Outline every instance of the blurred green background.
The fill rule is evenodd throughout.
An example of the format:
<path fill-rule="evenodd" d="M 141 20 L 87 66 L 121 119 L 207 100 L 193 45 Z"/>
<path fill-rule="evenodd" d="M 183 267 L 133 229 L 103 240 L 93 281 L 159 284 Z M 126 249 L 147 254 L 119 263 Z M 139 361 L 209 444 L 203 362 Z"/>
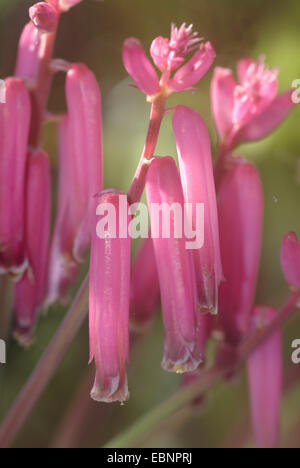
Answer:
<path fill-rule="evenodd" d="M 156 0 L 107 0 L 103 3 L 92 0 L 84 0 L 81 4 L 62 17 L 56 47 L 56 56 L 71 61 L 83 61 L 94 71 L 102 89 L 105 145 L 105 185 L 127 189 L 139 158 L 143 145 L 148 122 L 149 106 L 140 92 L 128 86 L 130 82 L 122 65 L 121 50 L 124 39 L 131 36 L 139 37 L 148 51 L 153 38 L 159 35 L 169 36 L 170 23 L 193 23 L 199 34 L 212 42 L 217 52 L 216 65 L 234 68 L 238 58 L 250 55 L 256 58 L 264 54 L 268 65 L 280 68 L 280 89 L 287 89 L 295 79 L 300 78 L 300 33 L 299 28 L 300 0 Z M 132 354 L 129 375 L 131 398 L 126 406 L 97 404 L 89 400 L 88 392 L 93 380 L 93 365 L 88 372 L 88 340 L 87 325 L 82 329 L 52 381 L 25 426 L 16 443 L 16 447 L 41 447 L 56 446 L 97 447 L 126 427 L 139 416 L 174 392 L 180 383 L 180 378 L 161 371 L 160 364 L 163 348 L 163 328 L 159 317 L 151 333 L 140 339 Z M 280 269 L 279 258 L 281 238 L 285 231 L 294 230 L 300 235 L 300 104 L 288 120 L 271 136 L 262 142 L 240 148 L 239 152 L 255 162 L 261 174 L 265 195 L 265 217 L 264 242 L 257 303 L 279 306 L 289 294 Z M 232 384 L 221 385 L 208 396 L 206 403 L 199 413 L 186 409 L 167 421 L 157 433 L 146 440 L 144 447 L 214 447 L 251 445 L 246 384 L 243 377 Z M 40 323 L 34 345 L 28 350 L 21 350 L 11 339 L 8 350 L 8 364 L 0 367 L 0 418 L 7 411 L 61 321 L 66 309 L 56 305 Z M 0 0 L 0 79 L 13 73 L 19 35 L 28 17 L 28 7 L 34 2 L 25 0 Z M 177 94 L 170 99 L 169 104 L 183 103 L 191 106 L 202 114 L 210 130 L 214 155 L 217 147 L 217 138 L 212 119 L 209 99 L 211 72 L 199 83 L 197 92 Z M 300 386 L 287 393 L 283 406 L 283 446 L 300 446 Z M 300 319 L 295 317 L 284 330 L 286 373 L 295 371 L 290 359 L 292 339 L 300 338 Z M 49 107 L 52 112 L 62 112 L 65 108 L 63 75 L 59 74 L 55 79 Z M 169 117 L 164 122 L 157 151 L 161 155 L 176 155 Z M 55 126 L 50 124 L 44 129 L 43 144 L 51 156 L 54 180 L 56 176 L 56 149 Z"/>

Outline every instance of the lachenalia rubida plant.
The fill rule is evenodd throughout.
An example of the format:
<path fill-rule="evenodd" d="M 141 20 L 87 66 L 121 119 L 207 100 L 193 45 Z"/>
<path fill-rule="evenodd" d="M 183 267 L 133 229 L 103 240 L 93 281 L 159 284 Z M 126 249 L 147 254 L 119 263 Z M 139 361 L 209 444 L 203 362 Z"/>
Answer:
<path fill-rule="evenodd" d="M 96 375 L 91 397 L 102 402 L 126 401 L 129 396 L 126 367 L 129 357 L 129 321 L 144 329 L 153 321 L 160 295 L 165 329 L 165 344 L 162 365 L 165 370 L 188 375 L 189 388 L 182 388 L 182 401 L 187 403 L 197 396 L 197 384 L 202 391 L 228 375 L 247 359 L 255 436 L 259 446 L 275 446 L 278 439 L 281 369 L 280 335 L 278 328 L 295 307 L 299 298 L 299 246 L 294 234 L 288 234 L 282 245 L 282 266 L 288 282 L 293 288 L 292 297 L 278 314 L 271 308 L 254 307 L 254 301 L 262 235 L 263 196 L 258 173 L 254 165 L 232 154 L 235 147 L 242 142 L 255 141 L 267 135 L 285 118 L 292 107 L 290 92 L 277 97 L 277 71 L 266 69 L 262 62 L 244 58 L 238 65 L 239 84 L 235 82 L 230 70 L 216 69 L 212 85 L 212 106 L 220 140 L 220 152 L 213 172 L 209 135 L 204 121 L 198 113 L 182 105 L 173 109 L 173 127 L 179 159 L 179 170 L 171 157 L 156 157 L 155 150 L 163 117 L 168 110 L 166 103 L 171 94 L 192 89 L 212 66 L 216 55 L 210 43 L 201 41 L 191 27 L 172 25 L 170 38 L 157 37 L 152 43 L 150 53 L 160 77 L 137 39 L 126 39 L 123 49 L 123 65 L 151 106 L 150 122 L 145 144 L 136 172 L 126 195 L 115 188 L 103 191 L 101 99 L 100 90 L 93 74 L 84 64 L 71 64 L 52 58 L 55 35 L 61 13 L 80 1 L 52 1 L 35 4 L 30 10 L 31 21 L 25 28 L 20 41 L 15 78 L 6 79 L 6 104 L 1 104 L 0 131 L 4 134 L 1 158 L 1 206 L 6 207 L 10 188 L 17 185 L 13 202 L 24 207 L 14 227 L 6 209 L 1 210 L 1 269 L 15 278 L 16 335 L 23 342 L 31 339 L 37 320 L 39 307 L 45 302 L 48 306 L 59 299 L 66 300 L 69 286 L 73 281 L 91 243 L 89 308 L 90 312 L 90 359 L 95 359 Z M 102 204 L 112 205 L 118 213 L 123 199 L 127 210 L 140 199 L 145 187 L 148 204 L 204 205 L 204 244 L 190 251 L 185 248 L 186 237 L 164 237 L 155 219 L 151 217 L 152 238 L 143 243 L 130 277 L 130 238 L 109 233 L 102 239 L 97 230 Z M 1 446 L 10 443 L 53 373 L 67 345 L 72 340 L 86 313 L 87 281 L 51 345 L 0 430 Z M 52 244 L 49 250 L 50 181 L 48 157 L 39 147 L 39 137 L 46 114 L 46 105 L 54 72 L 62 70 L 66 73 L 67 114 L 59 118 L 59 182 L 57 211 Z M 203 369 L 207 341 L 216 329 L 222 338 L 213 372 L 207 375 Z M 275 368 L 268 381 L 272 394 L 272 404 L 263 412 L 265 388 L 260 385 L 262 359 Z M 134 209 L 124 223 L 117 215 L 116 230 L 126 231 L 134 214 Z M 196 208 L 192 208 L 188 215 L 190 227 L 195 230 Z M 263 419 L 266 430 L 260 430 Z M 41 229 L 33 229 L 36 222 Z"/>

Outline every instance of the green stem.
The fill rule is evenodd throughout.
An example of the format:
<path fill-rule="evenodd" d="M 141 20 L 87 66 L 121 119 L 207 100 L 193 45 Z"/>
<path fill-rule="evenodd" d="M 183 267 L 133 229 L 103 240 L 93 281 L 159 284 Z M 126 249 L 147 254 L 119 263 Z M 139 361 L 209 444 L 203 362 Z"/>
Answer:
<path fill-rule="evenodd" d="M 118 436 L 107 443 L 104 448 L 121 448 L 136 447 L 137 442 L 140 442 L 145 436 L 154 431 L 161 423 L 164 420 L 179 410 L 192 401 L 200 394 L 205 392 L 220 381 L 225 373 L 224 370 L 213 368 L 203 373 L 200 381 L 183 388 L 176 393 L 167 400 L 160 404 L 154 409 L 152 409 L 138 420 L 137 422 Z"/>
<path fill-rule="evenodd" d="M 271 323 L 246 340 L 239 350 L 237 361 L 228 363 L 222 367 L 216 366 L 204 372 L 198 381 L 186 387 L 183 387 L 167 400 L 160 404 L 154 409 L 152 409 L 142 417 L 129 428 L 106 444 L 104 448 L 121 448 L 136 447 L 139 442 L 147 435 L 154 432 L 164 420 L 200 396 L 222 380 L 230 372 L 241 367 L 253 351 L 258 347 L 280 326 L 290 317 L 297 307 L 299 302 L 300 292 L 296 291 L 291 296 L 287 302 L 278 312 L 278 313 Z"/>
<path fill-rule="evenodd" d="M 150 160 L 153 156 L 157 143 L 161 124 L 165 113 L 166 97 L 161 95 L 152 103 L 150 119 L 148 131 L 145 144 L 139 164 L 128 192 L 128 199 L 130 203 L 135 203 L 139 202 L 143 192 Z"/>
<path fill-rule="evenodd" d="M 74 301 L 65 318 L 44 353 L 33 373 L 27 383 L 23 388 L 14 404 L 2 424 L 0 430 L 0 448 L 5 448 L 11 446 L 20 430 L 51 379 L 86 317 L 88 308 L 88 301 L 89 283 L 87 277 L 83 283 Z"/>

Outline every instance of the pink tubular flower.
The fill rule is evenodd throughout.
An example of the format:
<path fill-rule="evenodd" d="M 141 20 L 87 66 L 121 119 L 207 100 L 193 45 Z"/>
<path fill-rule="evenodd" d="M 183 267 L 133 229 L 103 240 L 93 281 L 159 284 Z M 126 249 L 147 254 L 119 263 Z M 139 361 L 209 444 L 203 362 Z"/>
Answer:
<path fill-rule="evenodd" d="M 281 255 L 281 264 L 284 275 L 286 280 L 288 284 L 296 288 L 300 288 L 300 246 L 296 234 L 293 232 L 289 232 L 285 234 L 282 242 Z"/>
<path fill-rule="evenodd" d="M 247 363 L 250 395 L 252 420 L 254 435 L 256 443 L 259 448 L 275 448 L 278 446 L 280 429 L 280 409 L 282 393 L 282 344 L 281 331 L 278 329 L 257 349 L 252 353 Z M 266 325 L 275 317 L 276 311 L 267 307 L 257 307 L 254 312 L 253 321 L 253 331 Z"/>
<path fill-rule="evenodd" d="M 214 117 L 217 129 L 221 139 L 229 151 L 238 144 L 250 141 L 256 141 L 265 137 L 279 125 L 287 116 L 293 107 L 293 103 L 291 97 L 291 92 L 284 93 L 276 97 L 278 87 L 277 70 L 268 70 L 261 59 L 258 61 L 248 58 L 238 61 L 238 84 L 234 79 L 231 70 L 218 67 L 215 71 L 212 83 L 211 96 Z"/>
<path fill-rule="evenodd" d="M 29 267 L 21 281 L 15 286 L 16 337 L 25 344 L 31 341 L 38 315 L 39 309 L 43 302 L 45 297 L 47 276 L 50 224 L 50 202 L 51 198 L 50 175 L 50 167 L 48 156 L 42 151 L 38 150 L 29 154 L 27 175 L 26 200 L 26 248 L 28 256 Z"/>
<path fill-rule="evenodd" d="M 227 343 L 233 346 L 238 345 L 243 336 L 249 332 L 249 321 L 255 295 L 261 247 L 263 212 L 263 194 L 259 175 L 254 165 L 240 158 L 232 158 L 223 177 L 218 192 L 218 204 L 221 250 L 224 279 L 219 288 L 220 323 L 224 332 Z"/>
<path fill-rule="evenodd" d="M 139 89 L 143 92 L 148 95 L 153 95 L 160 91 L 159 81 L 155 70 L 151 63 L 147 57 L 141 45 L 140 41 L 134 38 L 130 38 L 125 41 L 123 48 L 123 62 L 128 74 L 132 77 L 136 84 Z"/>
<path fill-rule="evenodd" d="M 126 365 L 129 355 L 129 317 L 130 295 L 130 251 L 131 241 L 129 236 L 119 236 L 119 230 L 128 230 L 129 219 L 128 214 L 128 203 L 125 204 L 127 209 L 126 216 L 122 218 L 120 213 L 121 197 L 127 196 L 116 190 L 104 191 L 97 198 L 97 214 L 111 213 L 115 222 L 115 226 L 110 228 L 109 221 L 107 230 L 103 233 L 99 223 L 93 222 L 92 242 L 90 268 L 90 303 L 89 307 L 90 327 L 90 360 L 95 359 L 97 373 L 94 386 L 91 395 L 94 400 L 107 402 L 125 401 L 129 398 L 126 371 Z"/>
<path fill-rule="evenodd" d="M 24 28 L 19 42 L 18 53 L 15 71 L 15 76 L 22 78 L 27 80 L 32 87 L 36 84 L 38 74 L 39 64 L 39 52 L 41 45 L 42 40 L 42 36 L 39 30 L 35 26 L 32 22 L 29 22 Z"/>
<path fill-rule="evenodd" d="M 75 210 L 74 216 L 77 216 L 78 229 L 83 222 L 90 223 L 89 216 L 89 207 L 93 196 L 101 190 L 103 185 L 103 164 L 102 131 L 101 94 L 94 74 L 84 64 L 73 64 L 67 75 L 66 92 L 69 121 L 69 141 L 71 153 L 73 154 L 74 174 L 73 186 L 74 192 L 69 196 L 72 197 L 76 192 L 76 203 L 74 203 L 74 197 L 71 204 L 71 210 Z M 76 260 L 82 261 L 84 246 L 76 244 L 77 248 L 73 253 Z"/>
<path fill-rule="evenodd" d="M 60 158 L 58 211 L 51 251 L 48 303 L 52 303 L 60 297 L 64 298 L 69 285 L 75 280 L 78 267 L 78 263 L 84 261 L 90 242 L 91 216 L 90 210 L 93 196 L 102 189 L 103 175 L 101 97 L 98 85 L 93 74 L 85 65 L 75 64 L 70 69 L 67 75 L 66 91 L 67 97 L 68 117 L 63 118 L 60 128 Z"/>
<path fill-rule="evenodd" d="M 55 31 L 57 27 L 58 19 L 58 12 L 56 8 L 50 4 L 44 2 L 40 2 L 32 6 L 29 10 L 29 14 L 32 22 L 37 29 L 42 32 L 51 33 Z"/>
<path fill-rule="evenodd" d="M 152 321 L 159 303 L 160 296 L 160 292 L 157 268 L 155 258 L 152 239 L 150 238 L 144 240 L 136 256 L 132 270 L 131 281 L 131 320 L 135 328 L 146 328 Z"/>
<path fill-rule="evenodd" d="M 178 170 L 174 161 L 171 157 L 153 159 L 149 169 L 146 184 L 147 199 L 150 210 L 151 230 L 156 261 L 158 270 L 165 330 L 165 350 L 162 365 L 165 370 L 181 373 L 195 370 L 201 362 L 201 357 L 198 347 L 196 325 L 196 285 L 191 253 L 186 247 L 186 240 L 183 234 L 182 217 L 184 202 L 183 194 Z M 166 226 L 166 219 L 161 210 L 157 215 L 154 210 L 160 206 L 174 211 L 170 221 L 170 232 L 164 233 Z M 169 219 L 171 215 L 167 213 Z"/>
<path fill-rule="evenodd" d="M 179 158 L 181 176 L 185 198 L 185 202 L 192 204 L 192 209 L 190 215 L 190 223 L 194 232 L 200 229 L 196 224 L 197 216 L 197 205 L 204 204 L 204 244 L 193 250 L 198 290 L 199 307 L 203 311 L 217 312 L 218 304 L 218 287 L 222 279 L 222 271 L 220 249 L 217 206 L 211 152 L 209 135 L 205 124 L 198 113 L 185 106 L 178 106 L 174 114 L 173 125 Z"/>
<path fill-rule="evenodd" d="M 63 116 L 59 125 L 59 171 L 58 192 L 57 211 L 53 237 L 51 245 L 49 268 L 49 280 L 46 304 L 50 305 L 59 299 L 64 302 L 68 300 L 67 292 L 69 287 L 76 279 L 79 267 L 73 256 L 73 252 L 74 240 L 76 236 L 76 229 L 78 229 L 78 224 L 75 211 L 71 205 L 73 192 L 76 193 L 74 182 L 74 173 L 73 154 L 70 148 L 69 127 L 69 120 L 67 116 Z"/>
<path fill-rule="evenodd" d="M 15 76 L 21 78 L 25 81 L 30 92 L 32 105 L 32 113 L 29 140 L 31 146 L 38 147 L 42 124 L 44 120 L 48 98 L 54 73 L 50 65 L 52 58 L 58 22 L 60 14 L 60 10 L 56 10 L 56 5 L 54 1 L 50 4 L 46 3 L 40 3 L 33 6 L 30 10 L 30 15 L 32 19 L 24 28 L 19 43 L 17 60 L 15 70 Z"/>
<path fill-rule="evenodd" d="M 27 154 L 27 149 L 31 111 L 29 94 L 21 80 L 12 78 L 5 79 L 6 97 L 6 102 L 0 105 L 0 272 L 8 272 L 17 277 L 23 273 L 26 267 L 27 260 L 25 255 L 24 236 L 24 217 L 25 205 L 24 201 L 25 185 L 25 177 Z"/>
<path fill-rule="evenodd" d="M 160 82 L 155 70 L 145 53 L 140 43 L 137 39 L 129 39 L 125 41 L 123 52 L 123 61 L 126 69 L 129 74 L 134 80 L 137 86 L 146 94 L 150 96 L 162 93 L 167 96 L 174 92 L 189 89 L 199 81 L 207 72 L 211 66 L 215 58 L 215 52 L 209 42 L 202 43 L 196 32 L 192 32 L 192 24 L 188 28 L 185 23 L 178 29 L 173 23 L 171 29 L 171 35 L 170 39 L 159 36 L 152 43 L 150 50 L 153 61 L 162 73 Z M 196 53 L 184 64 L 187 55 L 192 52 Z M 172 72 L 178 69 L 172 77 Z"/>

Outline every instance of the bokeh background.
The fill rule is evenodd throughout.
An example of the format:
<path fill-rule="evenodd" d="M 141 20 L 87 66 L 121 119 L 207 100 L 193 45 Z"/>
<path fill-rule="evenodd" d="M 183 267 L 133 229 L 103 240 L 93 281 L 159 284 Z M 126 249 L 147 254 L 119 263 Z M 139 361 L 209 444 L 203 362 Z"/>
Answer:
<path fill-rule="evenodd" d="M 127 189 L 142 150 L 148 122 L 149 106 L 140 92 L 128 86 L 130 82 L 122 65 L 121 50 L 124 39 L 131 36 L 139 37 L 147 50 L 153 38 L 159 35 L 169 36 L 170 23 L 192 23 L 200 35 L 211 41 L 217 52 L 216 64 L 233 68 L 240 57 L 265 55 L 268 65 L 280 68 L 280 90 L 290 88 L 292 81 L 300 77 L 300 0 L 153 0 L 107 0 L 103 3 L 92 0 L 84 0 L 81 4 L 62 17 L 56 47 L 56 57 L 78 62 L 83 61 L 94 71 L 102 89 L 105 145 L 105 186 Z M 151 332 L 139 339 L 132 354 L 129 372 L 131 399 L 125 406 L 96 404 L 88 398 L 93 378 L 93 367 L 88 368 L 88 339 L 87 324 L 82 328 L 49 386 L 24 427 L 16 443 L 16 447 L 99 447 L 145 412 L 172 394 L 180 384 L 180 377 L 163 372 L 159 366 L 163 348 L 163 329 L 159 314 Z M 286 299 L 288 292 L 280 269 L 279 256 L 281 239 L 285 231 L 294 230 L 300 235 L 300 104 L 286 122 L 271 136 L 262 142 L 241 147 L 239 152 L 255 162 L 261 174 L 265 196 L 265 215 L 264 240 L 257 303 L 278 306 Z M 177 414 L 143 443 L 147 447 L 223 447 L 252 446 L 246 379 L 242 376 L 232 384 L 220 385 L 207 396 L 204 407 L 198 411 L 187 408 Z M 21 349 L 8 335 L 8 363 L 0 368 L 0 419 L 4 415 L 34 367 L 66 312 L 66 307 L 54 306 L 40 322 L 34 345 L 26 350 Z M 287 381 L 298 372 L 299 382 L 286 389 L 282 411 L 282 446 L 287 447 L 300 447 L 300 369 L 291 363 L 291 342 L 300 336 L 300 318 L 295 316 L 284 329 L 285 368 Z M 25 0 L 0 0 L 0 79 L 13 73 L 18 40 L 23 26 L 28 19 L 28 7 L 34 2 Z M 170 105 L 178 103 L 189 105 L 201 113 L 209 127 L 214 155 L 218 146 L 210 109 L 209 92 L 212 71 L 200 82 L 198 92 L 178 94 L 170 99 Z M 157 150 L 160 155 L 176 155 L 170 120 L 165 118 Z M 51 112 L 61 112 L 65 109 L 63 73 L 55 78 L 49 106 Z M 53 167 L 53 178 L 55 186 L 57 158 L 55 124 L 47 124 L 43 137 L 43 145 L 49 152 Z M 0 311 L 1 339 L 5 333 L 4 320 Z M 88 269 L 85 264 L 81 275 Z"/>

